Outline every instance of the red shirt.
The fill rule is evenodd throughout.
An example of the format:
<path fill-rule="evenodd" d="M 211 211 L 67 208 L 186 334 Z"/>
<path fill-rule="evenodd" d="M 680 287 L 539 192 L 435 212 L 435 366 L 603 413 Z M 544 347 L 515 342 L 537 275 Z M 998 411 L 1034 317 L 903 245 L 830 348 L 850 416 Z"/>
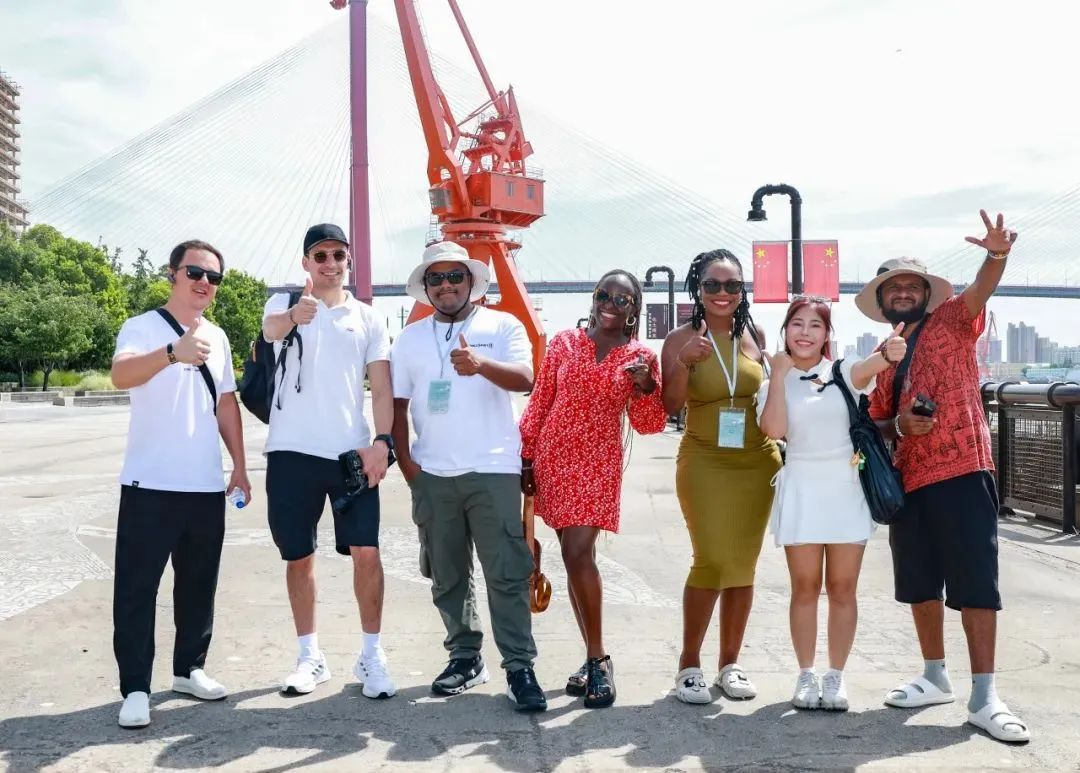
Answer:
<path fill-rule="evenodd" d="M 922 393 L 937 403 L 937 423 L 931 432 L 922 436 L 907 436 L 898 440 L 894 462 L 903 475 L 905 491 L 910 492 L 928 485 L 977 471 L 993 471 L 989 430 L 982 404 L 974 343 L 985 327 L 985 309 L 972 318 L 962 297 L 958 295 L 945 302 L 923 323 L 906 381 L 900 396 L 900 405 L 909 405 L 918 393 Z M 897 410 L 891 405 L 895 368 L 879 374 L 870 402 L 870 416 L 878 420 L 895 417 Z"/>

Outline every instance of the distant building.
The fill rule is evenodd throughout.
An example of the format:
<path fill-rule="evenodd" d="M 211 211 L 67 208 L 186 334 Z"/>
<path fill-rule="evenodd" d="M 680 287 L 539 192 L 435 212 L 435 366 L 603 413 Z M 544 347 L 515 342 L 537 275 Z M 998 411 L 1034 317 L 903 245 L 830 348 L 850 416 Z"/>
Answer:
<path fill-rule="evenodd" d="M 987 361 L 989 364 L 1000 363 L 1002 362 L 1002 342 L 1000 338 L 995 337 L 988 339 L 988 354 Z"/>
<path fill-rule="evenodd" d="M 21 136 L 17 128 L 20 121 L 18 116 L 20 91 L 16 83 L 9 78 L 4 72 L 0 71 L 0 222 L 6 223 L 16 229 L 23 229 L 28 225 L 27 209 L 17 201 L 17 195 L 20 191 L 19 158 L 20 147 L 18 141 Z"/>
<path fill-rule="evenodd" d="M 1055 351 L 1050 363 L 1057 366 L 1063 366 L 1067 367 L 1080 366 L 1080 346 L 1059 346 Z"/>
<path fill-rule="evenodd" d="M 1011 363 L 1028 364 L 1037 362 L 1038 336 L 1035 328 L 1020 321 L 1019 326 L 1009 322 L 1007 333 L 1007 361 Z"/>
<path fill-rule="evenodd" d="M 857 339 L 856 346 L 857 354 L 860 359 L 864 359 L 872 354 L 879 344 L 879 340 L 873 333 L 864 333 Z"/>
<path fill-rule="evenodd" d="M 999 363 L 990 363 L 988 367 L 991 378 L 996 381 L 1008 380 L 1015 380 L 1020 378 L 1023 372 L 1025 365 L 1017 363 Z"/>
<path fill-rule="evenodd" d="M 846 345 L 844 349 L 844 358 L 847 360 L 858 359 L 858 351 L 856 345 Z"/>

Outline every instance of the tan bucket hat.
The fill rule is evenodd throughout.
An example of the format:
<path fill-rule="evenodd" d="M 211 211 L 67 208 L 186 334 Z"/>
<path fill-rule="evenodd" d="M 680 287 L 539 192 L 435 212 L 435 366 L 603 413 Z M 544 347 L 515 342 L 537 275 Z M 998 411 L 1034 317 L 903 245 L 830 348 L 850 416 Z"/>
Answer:
<path fill-rule="evenodd" d="M 874 279 L 867 283 L 855 298 L 855 304 L 862 313 L 873 320 L 888 324 L 878 303 L 877 290 L 884 282 L 894 276 L 905 274 L 912 274 L 920 276 L 930 284 L 930 295 L 926 311 L 931 312 L 954 295 L 954 288 L 949 280 L 929 273 L 928 269 L 920 260 L 910 257 L 901 257 L 888 260 L 881 264 Z"/>
<path fill-rule="evenodd" d="M 472 274 L 472 289 L 469 300 L 474 303 L 486 294 L 491 283 L 489 267 L 485 263 L 470 258 L 469 253 L 461 246 L 453 242 L 445 241 L 432 244 L 424 251 L 421 262 L 411 273 L 406 284 L 406 293 L 414 299 L 426 305 L 432 305 L 424 284 L 424 278 L 427 267 L 435 263 L 444 262 L 454 262 L 462 264 Z"/>

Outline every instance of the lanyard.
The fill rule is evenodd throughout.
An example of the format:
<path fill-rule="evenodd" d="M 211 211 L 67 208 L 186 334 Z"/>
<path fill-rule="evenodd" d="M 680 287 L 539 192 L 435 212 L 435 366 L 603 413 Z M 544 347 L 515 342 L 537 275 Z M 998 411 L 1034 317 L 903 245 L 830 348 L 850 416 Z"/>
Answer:
<path fill-rule="evenodd" d="M 723 371 L 729 389 L 730 399 L 730 407 L 734 408 L 734 399 L 738 376 L 737 353 L 739 343 L 738 339 L 733 337 L 732 342 L 732 369 L 733 373 L 729 371 L 722 357 L 712 331 L 708 331 L 709 339 L 718 360 Z"/>
<path fill-rule="evenodd" d="M 455 343 L 452 339 L 444 352 L 440 345 L 435 317 L 432 314 L 432 326 L 434 342 L 439 359 L 440 369 L 440 380 L 444 379 L 445 375 L 445 365 L 451 352 L 455 347 Z M 478 309 L 474 309 L 463 323 L 459 331 L 459 336 L 463 336 L 468 329 Z"/>

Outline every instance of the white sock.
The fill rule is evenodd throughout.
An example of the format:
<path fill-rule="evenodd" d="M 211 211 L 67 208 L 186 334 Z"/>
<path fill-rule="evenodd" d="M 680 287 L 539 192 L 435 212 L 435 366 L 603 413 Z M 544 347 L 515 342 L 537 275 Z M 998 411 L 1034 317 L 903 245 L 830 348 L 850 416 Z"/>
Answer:
<path fill-rule="evenodd" d="M 800 674 L 804 673 L 808 673 L 816 675 L 816 668 L 813 666 L 805 668 L 800 668 Z"/>
<path fill-rule="evenodd" d="M 376 654 L 380 646 L 380 633 L 371 633 L 363 632 L 363 644 L 362 653 L 363 657 L 370 657 Z"/>
<path fill-rule="evenodd" d="M 298 637 L 301 659 L 315 661 L 319 659 L 321 654 L 318 645 L 318 634 L 314 632 L 310 634 Z"/>

